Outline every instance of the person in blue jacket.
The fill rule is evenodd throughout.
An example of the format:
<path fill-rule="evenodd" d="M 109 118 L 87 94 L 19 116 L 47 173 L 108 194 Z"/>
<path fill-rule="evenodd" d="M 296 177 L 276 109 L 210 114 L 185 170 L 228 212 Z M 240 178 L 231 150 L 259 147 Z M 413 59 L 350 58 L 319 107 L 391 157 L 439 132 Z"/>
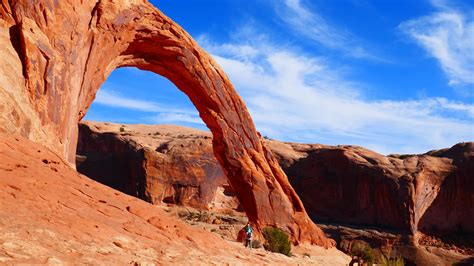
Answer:
<path fill-rule="evenodd" d="M 244 229 L 246 237 L 245 240 L 245 247 L 248 247 L 250 250 L 252 247 L 252 241 L 253 229 L 250 224 L 251 223 L 247 223 Z"/>

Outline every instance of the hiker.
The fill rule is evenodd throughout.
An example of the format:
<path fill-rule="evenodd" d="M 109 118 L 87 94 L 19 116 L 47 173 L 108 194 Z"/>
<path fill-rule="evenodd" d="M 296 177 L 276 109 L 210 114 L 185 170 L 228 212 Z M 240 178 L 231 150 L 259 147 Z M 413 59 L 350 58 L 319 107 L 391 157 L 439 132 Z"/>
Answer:
<path fill-rule="evenodd" d="M 245 247 L 248 247 L 250 250 L 252 247 L 252 238 L 253 230 L 250 224 L 248 222 L 244 229 L 246 237 L 245 240 Z"/>

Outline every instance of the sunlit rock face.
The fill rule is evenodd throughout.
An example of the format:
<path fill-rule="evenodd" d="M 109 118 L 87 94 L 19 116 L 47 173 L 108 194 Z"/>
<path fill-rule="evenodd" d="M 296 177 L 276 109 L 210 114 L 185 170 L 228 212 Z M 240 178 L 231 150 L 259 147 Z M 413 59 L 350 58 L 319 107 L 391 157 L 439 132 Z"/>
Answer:
<path fill-rule="evenodd" d="M 199 112 L 200 116 L 213 134 L 213 151 L 257 233 L 265 226 L 278 226 L 289 232 L 294 242 L 309 242 L 328 247 L 334 244 L 311 222 L 301 202 L 278 163 L 257 132 L 247 109 L 223 71 L 207 53 L 178 25 L 146 1 L 133 0 L 101 1 L 56 1 L 2 0 L 0 7 L 0 53 L 2 62 L 0 69 L 0 132 L 20 134 L 28 139 L 44 144 L 74 166 L 77 142 L 78 123 L 85 115 L 99 87 L 114 69 L 125 66 L 132 66 L 159 74 L 167 78 L 188 96 Z"/>
<path fill-rule="evenodd" d="M 399 155 L 385 156 L 358 146 L 332 146 L 313 144 L 288 143 L 267 139 L 267 145 L 278 160 L 314 221 L 321 223 L 355 225 L 390 230 L 407 237 L 408 242 L 415 244 L 418 232 L 434 235 L 459 232 L 474 233 L 474 209 L 472 176 L 474 152 L 474 143 L 460 143 L 448 149 L 429 152 L 423 155 Z M 112 185 L 132 179 L 135 189 L 121 190 L 154 203 L 173 203 L 202 208 L 236 209 L 239 205 L 231 186 L 226 182 L 219 165 L 213 157 L 211 146 L 211 135 L 207 132 L 179 126 L 144 126 L 91 122 L 80 124 L 79 152 L 89 159 L 77 168 L 85 174 L 95 177 L 113 176 Z M 105 173 L 118 167 L 114 160 L 126 162 L 129 170 L 121 170 L 112 174 Z M 141 173 L 141 177 L 135 178 L 133 173 Z M 125 160 L 119 158 L 124 154 L 129 157 Z M 120 176 L 126 172 L 128 176 Z"/>
<path fill-rule="evenodd" d="M 474 143 L 459 143 L 448 149 L 432 151 L 422 155 L 397 155 L 385 156 L 357 146 L 331 146 L 315 144 L 286 143 L 267 139 L 267 144 L 289 177 L 292 184 L 303 201 L 310 216 L 322 227 L 324 231 L 336 240 L 340 249 L 350 252 L 351 246 L 364 243 L 385 251 L 390 250 L 410 263 L 422 265 L 448 265 L 463 260 L 473 252 L 473 186 L 472 179 L 474 151 Z M 129 158 L 143 153 L 165 159 L 155 164 L 143 163 L 143 159 L 135 161 L 141 167 L 154 169 L 151 171 L 144 171 L 143 182 L 134 182 L 135 186 L 142 187 L 148 192 L 148 186 L 161 188 L 170 187 L 170 183 L 179 183 L 180 189 L 172 192 L 173 197 L 164 197 L 166 189 L 157 190 L 155 205 L 164 202 L 220 211 L 234 210 L 238 203 L 235 195 L 221 176 L 205 174 L 207 169 L 216 169 L 220 167 L 212 157 L 210 134 L 199 130 L 176 126 L 143 126 L 88 122 L 81 125 L 78 151 L 86 150 L 83 164 L 78 166 L 79 170 L 90 176 L 112 176 L 112 183 L 119 181 L 122 177 L 114 172 L 108 175 L 100 172 L 116 168 L 118 163 L 103 163 L 116 161 L 115 154 L 124 154 L 124 150 L 130 154 Z M 150 201 L 146 193 L 137 197 Z M 130 176 L 134 176 L 133 172 L 122 170 L 119 173 L 128 172 Z M 93 145 L 82 148 L 82 142 Z"/>
<path fill-rule="evenodd" d="M 308 212 L 317 222 L 332 222 L 363 225 L 399 230 L 413 235 L 420 231 L 429 233 L 440 232 L 455 232 L 460 229 L 474 234 L 474 200 L 472 196 L 474 191 L 473 176 L 474 142 L 460 143 L 448 149 L 432 151 L 422 155 L 398 156 L 385 156 L 357 146 L 333 146 L 294 144 L 282 144 L 274 142 L 269 144 L 290 179 L 291 183 L 303 201 Z"/>

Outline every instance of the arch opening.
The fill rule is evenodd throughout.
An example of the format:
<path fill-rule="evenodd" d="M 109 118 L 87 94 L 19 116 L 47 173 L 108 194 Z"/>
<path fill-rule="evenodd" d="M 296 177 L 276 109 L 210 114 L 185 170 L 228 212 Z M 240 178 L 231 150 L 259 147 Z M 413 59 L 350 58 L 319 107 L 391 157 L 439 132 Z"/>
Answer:
<path fill-rule="evenodd" d="M 182 205 L 219 212 L 243 211 L 220 165 L 212 154 L 212 136 L 189 99 L 168 80 L 156 74 L 134 68 L 126 67 L 114 70 L 108 78 L 101 86 L 85 117 L 79 124 L 79 130 L 76 161 L 76 167 L 79 172 L 105 185 L 154 204 L 164 203 Z"/>
<path fill-rule="evenodd" d="M 14 63 L 12 70 L 18 79 L 10 81 L 14 97 L 6 99 L 7 106 L 11 106 L 16 112 L 21 127 L 8 120 L 2 128 L 43 144 L 74 166 L 78 136 L 78 123 L 86 114 L 100 86 L 114 69 L 128 66 L 150 71 L 167 78 L 187 95 L 198 111 L 201 118 L 213 134 L 213 151 L 257 233 L 267 226 L 277 226 L 289 232 L 294 243 L 309 242 L 328 247 L 335 245 L 310 220 L 299 198 L 278 163 L 257 132 L 247 109 L 224 72 L 210 56 L 178 25 L 146 1 L 66 1 L 58 1 L 32 5 L 28 1 L 18 0 L 4 12 L 4 7 L 0 9 L 6 27 L 17 26 L 22 54 L 15 53 L 15 43 L 8 55 Z M 63 16 L 65 10 L 76 10 L 67 17 Z M 48 12 L 38 12 L 38 8 L 47 7 Z M 37 17 L 42 13 L 46 17 Z"/>

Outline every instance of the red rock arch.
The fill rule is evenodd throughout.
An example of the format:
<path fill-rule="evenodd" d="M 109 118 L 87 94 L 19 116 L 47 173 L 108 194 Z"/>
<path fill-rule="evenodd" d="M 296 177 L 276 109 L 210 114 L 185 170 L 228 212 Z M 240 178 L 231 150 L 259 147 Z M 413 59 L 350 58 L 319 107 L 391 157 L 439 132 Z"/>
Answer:
<path fill-rule="evenodd" d="M 264 226 L 277 226 L 289 231 L 294 242 L 309 242 L 327 247 L 335 245 L 310 221 L 299 198 L 289 183 L 284 173 L 258 133 L 243 102 L 222 70 L 212 58 L 179 26 L 146 1 L 132 0 L 100 1 L 44 0 L 33 3 L 29 0 L 3 1 L 0 9 L 3 33 L 7 31 L 12 48 L 7 51 L 12 61 L 18 65 L 15 74 L 24 81 L 17 84 L 2 84 L 0 91 L 12 94 L 5 86 L 15 86 L 14 100 L 7 102 L 16 111 L 19 118 L 17 125 L 8 124 L 6 117 L 1 131 L 16 132 L 43 143 L 62 155 L 67 160 L 73 164 L 77 138 L 77 124 L 86 113 L 99 87 L 114 69 L 125 66 L 133 66 L 159 74 L 169 79 L 189 97 L 198 110 L 201 117 L 212 132 L 215 155 L 222 165 L 250 220 L 259 232 Z"/>

